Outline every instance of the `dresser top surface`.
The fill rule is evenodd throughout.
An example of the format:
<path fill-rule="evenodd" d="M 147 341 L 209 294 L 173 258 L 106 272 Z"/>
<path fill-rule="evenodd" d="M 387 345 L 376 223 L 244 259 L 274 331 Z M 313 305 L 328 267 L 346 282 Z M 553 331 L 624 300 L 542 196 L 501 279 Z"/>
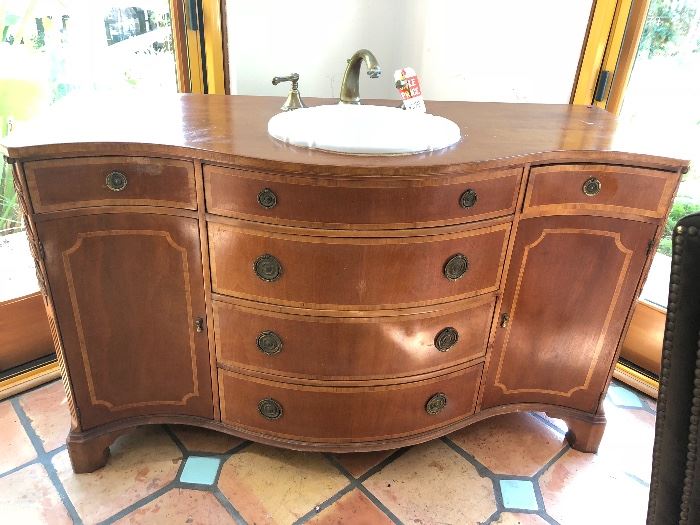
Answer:
<path fill-rule="evenodd" d="M 384 156 L 364 156 L 330 153 L 287 145 L 269 136 L 266 129 L 269 118 L 278 112 L 284 97 L 266 97 L 174 94 L 133 96 L 87 97 L 68 103 L 60 103 L 45 115 L 19 129 L 15 134 L 2 140 L 0 151 L 11 158 L 23 160 L 70 156 L 115 154 L 120 155 L 138 154 L 195 157 L 214 162 L 229 162 L 250 165 L 277 163 L 279 169 L 292 171 L 312 167 L 320 171 L 336 168 L 349 172 L 356 170 L 402 171 L 429 168 L 442 171 L 453 166 L 478 165 L 482 167 L 511 165 L 526 162 L 559 161 L 589 161 L 629 163 L 669 169 L 678 169 L 688 164 L 678 152 L 680 146 L 671 142 L 662 129 L 646 130 L 639 126 L 624 126 L 610 113 L 595 107 L 565 105 L 427 101 L 428 112 L 449 118 L 459 125 L 462 135 L 460 143 L 443 150 L 412 155 Z M 305 99 L 309 106 L 332 103 L 333 99 Z M 396 101 L 365 101 L 373 103 L 396 105 Z"/>

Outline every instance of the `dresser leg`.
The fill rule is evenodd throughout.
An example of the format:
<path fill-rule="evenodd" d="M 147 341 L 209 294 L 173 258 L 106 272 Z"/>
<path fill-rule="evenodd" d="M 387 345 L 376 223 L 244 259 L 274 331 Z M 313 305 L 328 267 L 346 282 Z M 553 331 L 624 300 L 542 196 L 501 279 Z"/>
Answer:
<path fill-rule="evenodd" d="M 602 439 L 606 424 L 606 417 L 602 415 L 593 416 L 591 420 L 568 417 L 564 419 L 568 427 L 568 431 L 566 434 L 566 438 L 572 448 L 581 452 L 596 453 Z"/>
<path fill-rule="evenodd" d="M 75 473 L 90 473 L 104 466 L 109 458 L 110 452 L 109 447 L 113 442 L 117 436 L 113 434 L 107 434 L 83 441 L 79 441 L 70 434 L 67 440 L 67 448 L 72 467 Z"/>

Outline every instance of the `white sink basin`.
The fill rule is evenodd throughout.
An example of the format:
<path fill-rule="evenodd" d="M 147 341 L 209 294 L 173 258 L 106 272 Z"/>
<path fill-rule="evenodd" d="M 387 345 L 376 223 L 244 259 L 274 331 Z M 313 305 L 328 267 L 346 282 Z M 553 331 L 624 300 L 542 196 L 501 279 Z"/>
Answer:
<path fill-rule="evenodd" d="M 415 153 L 440 149 L 450 146 L 460 140 L 460 129 L 455 123 L 445 118 L 424 113 L 383 106 L 338 104 L 304 108 L 275 115 L 268 121 L 268 131 L 271 136 L 286 143 L 298 146 L 344 153 L 378 155 Z"/>

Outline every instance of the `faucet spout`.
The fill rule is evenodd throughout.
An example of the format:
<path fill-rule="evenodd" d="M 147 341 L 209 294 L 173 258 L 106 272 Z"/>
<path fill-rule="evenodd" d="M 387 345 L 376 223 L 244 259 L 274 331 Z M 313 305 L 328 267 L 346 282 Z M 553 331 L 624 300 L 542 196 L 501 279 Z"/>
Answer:
<path fill-rule="evenodd" d="M 341 85 L 340 96 L 340 103 L 353 104 L 360 104 L 359 83 L 359 75 L 362 62 L 366 63 L 367 73 L 370 78 L 378 78 L 381 73 L 381 69 L 377 60 L 373 53 L 366 49 L 360 49 L 347 61 L 347 65 Z"/>

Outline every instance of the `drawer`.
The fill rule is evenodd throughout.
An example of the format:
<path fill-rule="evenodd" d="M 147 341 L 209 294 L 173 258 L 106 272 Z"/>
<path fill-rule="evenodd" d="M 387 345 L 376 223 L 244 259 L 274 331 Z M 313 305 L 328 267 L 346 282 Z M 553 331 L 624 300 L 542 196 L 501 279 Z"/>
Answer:
<path fill-rule="evenodd" d="M 339 387 L 335 386 L 311 386 L 266 380 L 218 369 L 222 423 L 230 426 L 284 438 L 320 442 L 353 442 L 372 441 L 411 435 L 432 430 L 462 419 L 473 414 L 483 365 L 480 364 L 431 379 L 396 385 Z"/>
<path fill-rule="evenodd" d="M 362 312 L 352 317 L 310 315 L 308 310 L 302 310 L 306 315 L 299 315 L 298 310 L 280 307 L 275 311 L 266 311 L 253 307 L 259 303 L 213 301 L 217 359 L 220 364 L 288 376 L 315 379 L 368 379 L 414 375 L 460 364 L 484 356 L 495 302 L 493 293 L 433 310 L 393 316 L 369 316 Z"/>
<path fill-rule="evenodd" d="M 461 299 L 496 290 L 499 285 L 510 227 L 509 223 L 486 228 L 418 237 L 366 238 L 326 237 L 277 233 L 258 228 L 209 223 L 209 236 L 213 292 L 253 300 L 301 307 L 347 309 L 379 309 L 425 305 Z"/>
<path fill-rule="evenodd" d="M 95 206 L 114 205 L 137 206 L 159 206 L 196 209 L 196 199 L 193 162 L 170 159 L 138 157 L 86 157 L 27 162 L 24 166 L 32 204 L 35 212 L 39 213 Z"/>
<path fill-rule="evenodd" d="M 469 174 L 436 176 L 419 180 L 373 181 L 311 178 L 299 176 L 269 174 L 215 166 L 204 166 L 204 173 L 207 210 L 211 213 L 263 222 L 309 226 L 381 228 L 453 224 L 507 215 L 514 213 L 522 168 L 480 172 Z"/>
<path fill-rule="evenodd" d="M 669 203 L 679 176 L 677 173 L 656 170 L 606 165 L 551 165 L 531 168 L 524 207 L 525 211 L 533 209 L 541 211 L 573 210 L 577 209 L 626 213 L 649 217 L 662 218 Z"/>

